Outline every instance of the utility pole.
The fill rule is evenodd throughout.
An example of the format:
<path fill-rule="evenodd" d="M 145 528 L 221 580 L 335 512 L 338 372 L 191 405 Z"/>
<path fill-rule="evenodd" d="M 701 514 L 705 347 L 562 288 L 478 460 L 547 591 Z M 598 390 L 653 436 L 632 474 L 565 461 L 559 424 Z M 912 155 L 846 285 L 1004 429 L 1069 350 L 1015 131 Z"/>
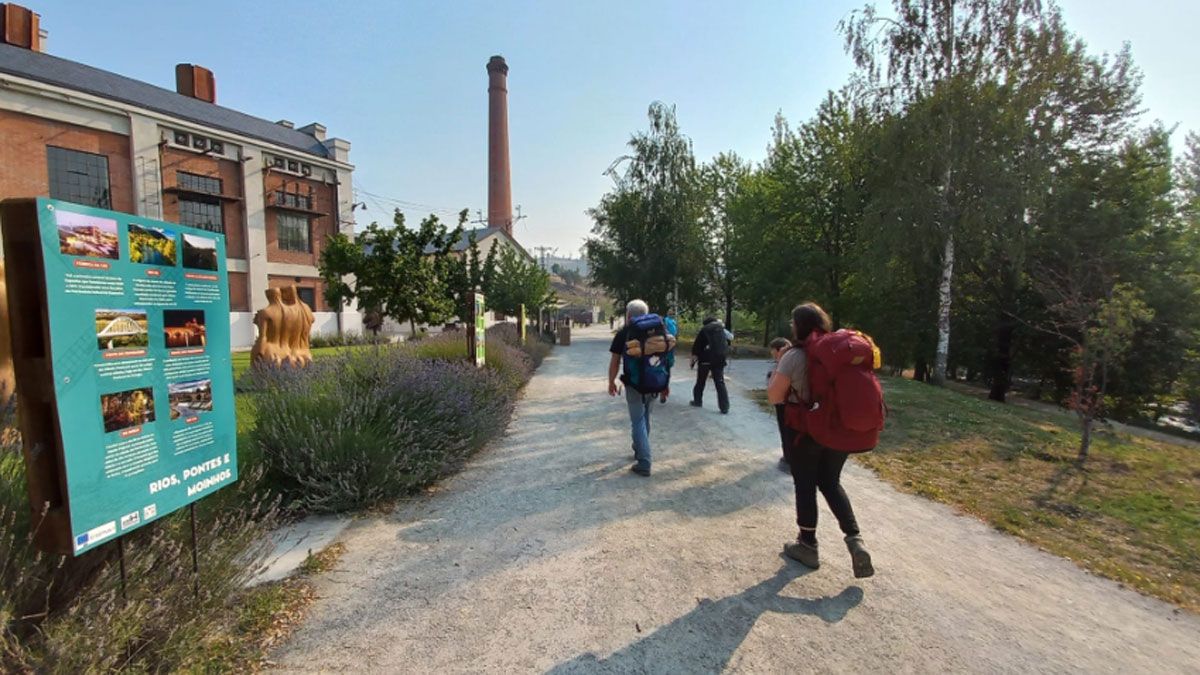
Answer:
<path fill-rule="evenodd" d="M 537 246 L 532 249 L 538 253 L 538 259 L 544 272 L 547 268 L 546 262 L 548 253 L 554 255 L 557 253 L 557 247 Z"/>

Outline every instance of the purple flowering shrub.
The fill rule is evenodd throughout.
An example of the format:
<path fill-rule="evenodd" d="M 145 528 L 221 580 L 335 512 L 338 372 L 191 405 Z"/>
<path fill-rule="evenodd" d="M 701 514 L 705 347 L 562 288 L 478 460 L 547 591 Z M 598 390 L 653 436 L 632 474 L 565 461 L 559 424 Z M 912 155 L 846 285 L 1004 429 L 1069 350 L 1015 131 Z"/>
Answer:
<path fill-rule="evenodd" d="M 520 385 L 497 368 L 476 369 L 465 360 L 465 342 L 455 359 L 447 337 L 424 340 L 420 346 L 386 347 L 349 352 L 317 361 L 306 371 L 279 371 L 270 376 L 258 404 L 258 421 L 253 436 L 272 483 L 296 506 L 308 512 L 338 512 L 365 507 L 412 492 L 448 472 L 493 437 L 502 433 Z"/>

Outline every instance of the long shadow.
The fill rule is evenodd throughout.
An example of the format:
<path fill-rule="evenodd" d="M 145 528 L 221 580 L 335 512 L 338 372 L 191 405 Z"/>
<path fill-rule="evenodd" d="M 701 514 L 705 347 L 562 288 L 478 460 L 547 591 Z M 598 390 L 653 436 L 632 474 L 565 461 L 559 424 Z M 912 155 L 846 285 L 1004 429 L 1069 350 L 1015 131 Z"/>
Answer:
<path fill-rule="evenodd" d="M 703 598 L 693 610 L 606 658 L 588 652 L 548 670 L 551 675 L 585 672 L 653 673 L 722 672 L 762 615 L 767 612 L 815 616 L 830 624 L 838 623 L 863 600 L 864 592 L 859 586 L 850 586 L 836 595 L 810 599 L 779 596 L 780 592 L 791 582 L 810 571 L 797 565 L 785 563 L 775 575 L 737 594 L 714 600 Z"/>

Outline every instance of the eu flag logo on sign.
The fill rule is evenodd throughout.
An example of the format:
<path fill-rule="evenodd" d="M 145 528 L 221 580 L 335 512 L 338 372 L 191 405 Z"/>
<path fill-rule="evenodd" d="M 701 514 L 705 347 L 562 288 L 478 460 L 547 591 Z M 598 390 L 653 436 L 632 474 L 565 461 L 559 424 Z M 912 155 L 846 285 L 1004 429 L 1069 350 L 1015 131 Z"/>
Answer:
<path fill-rule="evenodd" d="M 88 543 L 88 534 L 85 533 L 77 536 L 76 541 L 76 548 L 84 546 Z"/>

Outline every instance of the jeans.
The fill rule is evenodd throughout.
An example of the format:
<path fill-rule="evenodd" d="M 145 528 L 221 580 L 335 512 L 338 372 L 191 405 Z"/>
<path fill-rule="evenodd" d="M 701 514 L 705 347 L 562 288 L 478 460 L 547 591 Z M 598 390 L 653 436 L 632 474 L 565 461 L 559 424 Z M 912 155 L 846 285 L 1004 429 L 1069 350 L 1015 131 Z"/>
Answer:
<path fill-rule="evenodd" d="M 848 457 L 848 453 L 827 449 L 806 436 L 797 443 L 790 442 L 795 438 L 795 431 L 785 429 L 788 440 L 785 444 L 786 457 L 790 465 L 795 487 L 797 520 L 802 540 L 815 544 L 815 533 L 818 517 L 816 492 L 820 491 L 837 519 L 841 530 L 847 536 L 859 535 L 859 530 L 851 504 L 840 482 L 841 472 Z"/>
<path fill-rule="evenodd" d="M 625 390 L 631 425 L 631 431 L 635 457 L 640 468 L 649 469 L 651 465 L 651 451 L 649 438 L 650 428 L 650 416 L 652 404 L 660 396 L 656 394 L 642 394 L 627 386 Z"/>
<path fill-rule="evenodd" d="M 724 378 L 724 364 L 711 364 L 699 363 L 697 371 L 697 380 L 693 390 L 693 399 L 697 404 L 701 404 L 704 391 L 710 372 L 717 392 L 719 409 L 723 412 L 728 411 L 730 406 L 728 394 Z"/>

